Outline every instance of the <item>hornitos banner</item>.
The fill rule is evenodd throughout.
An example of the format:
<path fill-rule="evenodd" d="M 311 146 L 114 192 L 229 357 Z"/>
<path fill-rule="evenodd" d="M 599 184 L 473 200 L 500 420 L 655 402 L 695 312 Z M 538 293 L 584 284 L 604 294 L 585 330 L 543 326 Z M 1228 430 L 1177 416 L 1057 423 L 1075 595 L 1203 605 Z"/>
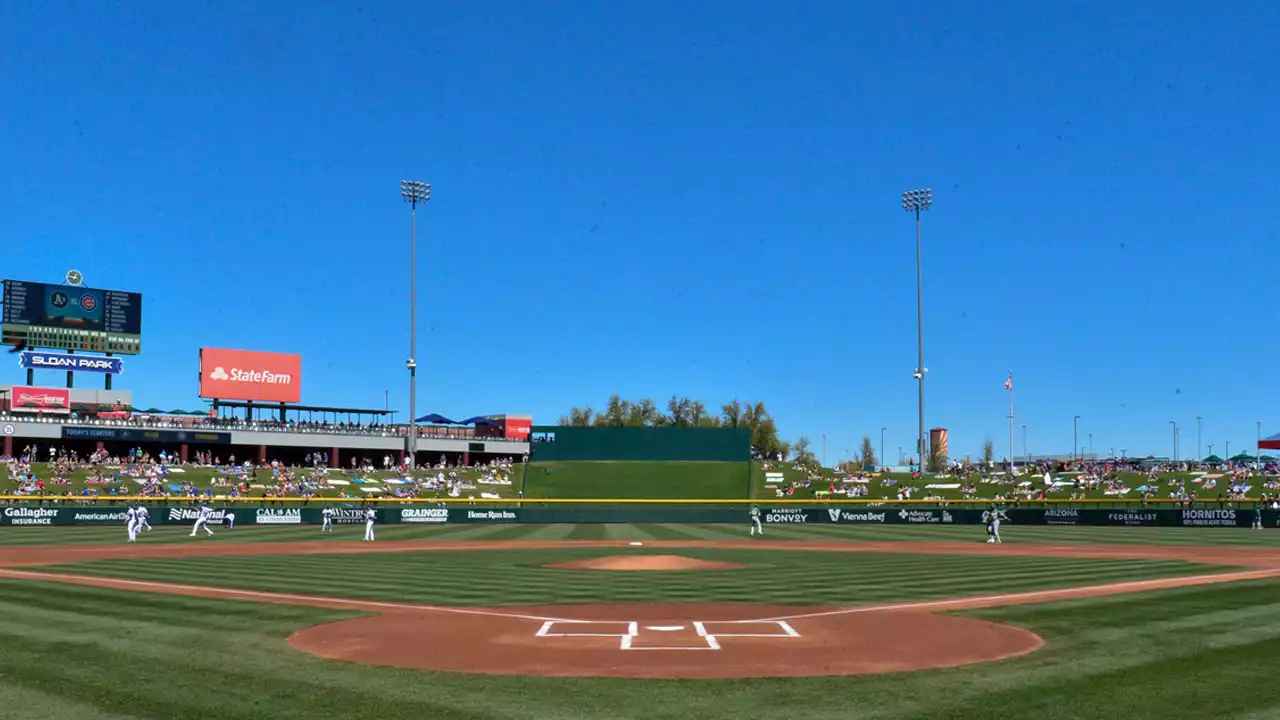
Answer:
<path fill-rule="evenodd" d="M 1223 526 L 1234 527 L 1241 524 L 1246 525 L 1251 524 L 1254 516 L 1252 511 L 1247 511 L 1248 522 L 1240 522 L 1241 512 L 1233 509 L 1192 509 L 1180 511 L 1180 524 L 1187 526 Z"/>

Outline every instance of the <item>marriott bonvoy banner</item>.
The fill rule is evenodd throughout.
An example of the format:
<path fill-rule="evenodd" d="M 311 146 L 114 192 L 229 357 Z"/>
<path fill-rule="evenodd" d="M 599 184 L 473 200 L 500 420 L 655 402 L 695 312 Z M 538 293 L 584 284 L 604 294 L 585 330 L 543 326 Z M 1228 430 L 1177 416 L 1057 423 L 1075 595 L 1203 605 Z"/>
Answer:
<path fill-rule="evenodd" d="M 301 395 L 301 355 L 211 348 L 201 348 L 199 365 L 200 377 L 200 397 L 213 399 L 261 402 L 299 402 Z"/>

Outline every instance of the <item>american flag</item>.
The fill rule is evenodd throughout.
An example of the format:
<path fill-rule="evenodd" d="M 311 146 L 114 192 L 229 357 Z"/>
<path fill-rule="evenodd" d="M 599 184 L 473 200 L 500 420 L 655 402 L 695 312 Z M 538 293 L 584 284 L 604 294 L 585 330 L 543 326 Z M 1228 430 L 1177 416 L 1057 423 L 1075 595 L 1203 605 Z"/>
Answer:
<path fill-rule="evenodd" d="M 1004 384 L 1004 389 L 1009 390 L 1007 391 L 1012 391 L 1013 387 L 1012 372 L 1011 370 L 1009 376 L 1006 380 Z"/>

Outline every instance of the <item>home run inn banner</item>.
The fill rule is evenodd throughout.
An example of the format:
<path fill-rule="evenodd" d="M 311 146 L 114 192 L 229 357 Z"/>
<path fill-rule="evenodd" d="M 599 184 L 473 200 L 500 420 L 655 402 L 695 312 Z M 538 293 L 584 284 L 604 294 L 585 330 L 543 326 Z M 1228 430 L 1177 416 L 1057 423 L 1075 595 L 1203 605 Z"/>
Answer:
<path fill-rule="evenodd" d="M 742 509 L 716 507 L 628 508 L 574 508 L 570 507 L 493 509 L 422 507 L 375 507 L 377 524 L 514 523 L 747 523 L 748 514 Z M 1054 509 L 1008 509 L 1009 526 L 1030 525 L 1212 527 L 1252 527 L 1256 511 L 1252 509 Z M 761 508 L 761 522 L 772 525 L 796 524 L 879 525 L 883 524 L 982 525 L 982 509 L 917 509 L 853 506 Z M 77 507 L 5 507 L 0 510 L 0 526 L 77 525 L 124 525 L 124 506 L 97 506 Z M 233 513 L 235 525 L 319 525 L 322 521 L 322 507 L 238 507 L 216 507 L 210 522 L 221 525 L 227 513 Z M 198 511 L 195 507 L 150 506 L 151 524 L 193 524 Z M 334 524 L 363 524 L 364 508 L 351 506 L 334 508 Z M 1270 528 L 1280 526 L 1280 511 L 1267 510 L 1263 512 L 1263 526 Z"/>

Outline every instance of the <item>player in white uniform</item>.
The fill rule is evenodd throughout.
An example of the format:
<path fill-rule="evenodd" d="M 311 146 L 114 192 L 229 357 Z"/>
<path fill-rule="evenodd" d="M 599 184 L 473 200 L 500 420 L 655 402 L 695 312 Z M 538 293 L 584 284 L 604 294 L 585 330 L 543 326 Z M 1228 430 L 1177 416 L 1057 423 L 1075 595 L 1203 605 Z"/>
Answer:
<path fill-rule="evenodd" d="M 333 512 L 332 508 L 327 507 L 322 510 L 322 517 L 323 521 L 322 526 L 322 532 L 332 532 L 332 524 Z"/>
<path fill-rule="evenodd" d="M 128 534 L 128 542 L 135 542 L 138 529 L 138 519 L 137 512 L 133 506 L 129 506 L 125 514 L 125 518 Z"/>
<path fill-rule="evenodd" d="M 224 520 L 223 525 L 228 529 L 233 529 L 235 522 L 235 518 L 234 514 L 231 510 L 227 510 L 224 514 Z"/>
<path fill-rule="evenodd" d="M 374 541 L 375 537 L 374 533 L 375 511 L 371 508 L 367 509 L 365 514 L 366 522 L 366 527 L 364 541 Z"/>
<path fill-rule="evenodd" d="M 203 528 L 209 536 L 213 535 L 212 531 L 208 526 L 208 521 L 212 513 L 211 509 L 206 505 L 202 505 L 198 511 L 198 515 L 190 536 L 195 537 L 199 529 Z"/>
<path fill-rule="evenodd" d="M 1009 520 L 1003 511 L 992 505 L 988 510 L 984 512 L 982 517 L 987 527 L 988 538 L 987 542 L 991 544 L 1003 544 L 999 532 L 1000 525 L 1002 520 Z"/>
<path fill-rule="evenodd" d="M 149 510 L 145 507 L 140 505 L 136 507 L 136 516 L 137 528 L 140 532 L 144 527 L 148 531 L 153 530 L 149 523 Z"/>

